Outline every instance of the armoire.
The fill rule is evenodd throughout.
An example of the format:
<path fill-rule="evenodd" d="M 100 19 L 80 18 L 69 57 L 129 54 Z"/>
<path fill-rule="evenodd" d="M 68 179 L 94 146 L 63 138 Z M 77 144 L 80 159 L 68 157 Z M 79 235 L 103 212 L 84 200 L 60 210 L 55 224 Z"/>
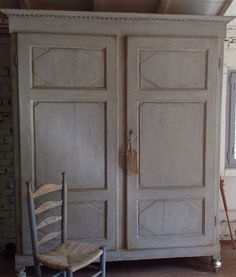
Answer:
<path fill-rule="evenodd" d="M 30 180 L 35 184 L 60 182 L 60 173 L 66 170 L 69 189 L 68 196 L 68 218 L 69 238 L 80 241 L 84 240 L 106 245 L 108 252 L 108 261 L 204 256 L 212 256 L 215 268 L 219 267 L 220 250 L 218 236 L 218 198 L 221 98 L 222 61 L 226 24 L 232 19 L 224 17 L 149 14 L 23 10 L 2 10 L 9 20 L 9 28 L 12 35 L 12 70 L 15 76 L 13 84 L 14 92 L 16 179 L 17 243 L 16 270 L 22 274 L 25 266 L 31 264 L 31 246 L 26 201 L 26 181 Z M 138 172 L 127 172 L 127 147 L 130 143 L 137 154 Z"/>

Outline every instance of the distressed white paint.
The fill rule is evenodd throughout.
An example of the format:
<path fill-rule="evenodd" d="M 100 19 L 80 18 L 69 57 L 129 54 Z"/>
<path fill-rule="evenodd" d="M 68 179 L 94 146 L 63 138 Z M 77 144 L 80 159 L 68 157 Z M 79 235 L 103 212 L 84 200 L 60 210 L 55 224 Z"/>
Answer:
<path fill-rule="evenodd" d="M 68 192 L 69 212 L 68 216 L 71 227 L 68 231 L 72 239 L 85 239 L 89 238 L 94 242 L 106 243 L 110 249 L 114 249 L 116 245 L 116 227 L 117 207 L 116 203 L 117 185 L 117 143 L 116 110 L 117 96 L 116 89 L 117 85 L 116 76 L 116 37 L 100 36 L 99 38 L 88 36 L 57 36 L 48 35 L 40 36 L 36 34 L 20 34 L 18 38 L 19 60 L 19 69 L 20 77 L 19 88 L 21 128 L 21 163 L 23 172 L 22 179 L 23 185 L 28 179 L 37 184 L 49 181 L 55 183 L 60 182 L 60 172 L 66 171 L 68 175 Z M 45 51 L 37 52 L 37 61 L 41 57 L 45 63 L 44 71 L 55 72 L 47 77 L 51 79 L 50 86 L 41 82 L 40 87 L 33 85 L 34 66 L 31 66 L 36 57 L 29 50 L 33 44 L 35 49 L 44 46 L 48 49 L 52 48 L 53 56 L 54 61 L 48 57 L 49 61 L 44 59 Z M 74 80 L 72 89 L 71 82 L 74 76 L 67 78 L 69 74 L 63 74 L 63 70 L 51 68 L 56 65 L 70 71 L 73 65 L 70 54 L 78 48 L 91 53 L 82 57 L 82 61 L 78 60 L 84 67 L 84 71 L 79 80 Z M 97 52 L 104 48 L 105 55 L 99 56 L 100 73 L 106 85 L 101 88 L 81 86 L 87 82 L 87 77 L 91 72 L 94 59 L 97 59 Z M 30 253 L 30 242 L 28 238 L 27 228 L 23 232 L 24 245 L 23 250 L 25 254 Z M 22 226 L 27 226 L 28 222 L 26 215 L 26 202 L 22 200 Z M 54 48 L 65 49 L 68 59 L 62 65 L 61 55 L 63 51 L 56 52 L 59 58 L 55 58 Z M 42 75 L 42 65 L 37 70 L 38 74 Z M 25 186 L 22 185 L 22 195 L 25 195 Z M 113 219 L 108 221 L 106 217 L 110 217 Z M 98 221 L 102 225 L 97 228 Z M 84 226 L 78 229 L 78 224 Z M 91 60 L 90 55 L 94 56 Z"/>
<path fill-rule="evenodd" d="M 217 115 L 216 108 L 220 103 L 216 103 L 217 79 L 218 42 L 214 39 L 201 39 L 201 45 L 196 38 L 161 38 L 135 37 L 128 40 L 128 103 L 127 134 L 131 129 L 137 137 L 133 147 L 139 152 L 139 175 L 128 175 L 128 245 L 129 249 L 147 248 L 152 247 L 191 246 L 211 244 L 214 240 L 214 224 L 212 220 L 216 214 L 213 210 L 215 185 L 218 181 L 218 166 L 215 160 L 217 155 L 216 151 L 217 143 L 215 133 L 219 131 L 219 124 L 212 115 Z M 152 89 L 140 86 L 140 75 L 151 76 L 153 71 L 161 71 L 155 57 L 159 50 L 168 58 L 162 63 L 167 76 L 163 76 L 164 80 L 170 80 L 170 85 L 176 84 L 172 88 L 154 87 Z M 190 83 L 188 88 L 178 84 L 184 84 L 185 76 L 181 74 L 185 69 L 185 58 L 190 72 L 194 66 L 196 83 L 204 81 L 205 86 L 196 88 L 195 83 Z M 195 66 L 195 54 L 201 51 L 205 53 L 200 61 L 206 68 L 204 77 L 197 71 L 202 71 L 201 67 Z M 167 75 L 167 69 L 172 65 L 180 68 L 178 73 Z M 185 51 L 189 54 L 187 56 L 182 55 L 183 60 L 173 58 L 173 52 L 181 53 Z M 185 214 L 185 218 L 193 229 L 186 229 L 181 219 L 181 214 Z M 145 215 L 141 210 L 137 211 L 137 205 L 142 205 L 148 202 Z M 152 60 L 151 66 L 145 68 L 145 72 L 141 70 L 144 62 Z M 162 211 L 162 215 L 154 213 L 158 208 Z M 167 97 L 165 101 L 161 100 L 160 95 Z M 189 204 L 194 209 L 188 209 Z M 142 237 L 138 236 L 141 231 Z M 170 234 L 170 226 L 172 230 Z"/>
<path fill-rule="evenodd" d="M 27 179 L 35 179 L 35 162 L 35 153 L 54 151 L 54 146 L 51 140 L 46 146 L 34 142 L 40 138 L 39 134 L 47 136 L 51 131 L 55 122 L 55 133 L 52 137 L 67 147 L 57 136 L 66 133 L 63 128 L 69 128 L 75 121 L 82 125 L 82 136 L 78 137 L 75 127 L 76 148 L 71 155 L 70 167 L 74 168 L 73 162 L 80 164 L 76 152 L 81 147 L 88 147 L 89 142 L 93 150 L 97 140 L 93 137 L 85 141 L 83 135 L 94 134 L 93 124 L 97 124 L 101 133 L 98 137 L 98 156 L 106 153 L 106 190 L 101 184 L 104 179 L 103 170 L 103 159 L 98 167 L 91 161 L 92 174 L 97 178 L 89 177 L 91 183 L 87 183 L 83 174 L 87 169 L 83 167 L 83 173 L 72 174 L 71 193 L 69 191 L 70 215 L 81 217 L 81 212 L 86 210 L 87 216 L 82 218 L 83 229 L 80 238 L 83 238 L 94 229 L 96 236 L 91 238 L 96 242 L 101 241 L 107 244 L 111 252 L 109 259 L 132 259 L 180 256 L 219 255 L 218 228 L 214 224 L 214 217 L 217 216 L 219 169 L 218 165 L 220 92 L 221 76 L 222 39 L 225 34 L 225 24 L 229 19 L 219 17 L 123 14 L 95 13 L 16 11 L 6 11 L 10 18 L 10 30 L 18 33 L 19 61 L 20 124 L 22 137 L 21 150 L 22 185 Z M 136 175 L 128 175 L 125 183 L 126 172 L 122 163 L 118 163 L 118 142 L 121 147 L 121 160 L 124 159 L 125 137 L 118 134 L 134 130 L 137 140 L 133 143 L 138 152 L 147 145 L 146 127 L 139 125 L 141 121 L 145 124 L 153 120 L 153 136 L 161 140 L 166 149 L 156 149 L 155 154 L 165 155 L 168 150 L 154 123 L 161 124 L 159 113 L 164 117 L 165 109 L 172 108 L 168 117 L 170 127 L 174 128 L 175 122 L 184 125 L 173 134 L 178 140 L 179 149 L 175 149 L 174 156 L 180 164 L 187 156 L 181 157 L 186 142 L 188 155 L 195 155 L 190 162 L 196 167 L 193 175 L 188 171 L 173 169 L 173 183 L 166 179 L 158 187 L 157 176 L 153 169 L 151 182 L 146 175 L 144 181 L 147 188 L 137 183 Z M 57 79 L 58 69 L 50 82 L 55 76 L 57 86 L 32 86 L 32 72 L 29 50 L 32 46 L 46 48 L 106 48 L 106 71 L 105 86 L 88 89 L 75 82 L 75 86 L 71 87 L 72 79 L 64 81 Z M 181 65 L 182 71 L 178 72 L 178 79 L 171 75 L 169 88 L 167 78 L 164 83 L 165 87 L 159 90 L 147 88 L 139 83 L 140 75 L 137 52 L 141 49 L 162 50 L 168 56 L 165 71 L 173 64 L 177 68 L 182 59 L 174 59 L 173 52 L 177 52 L 184 57 L 181 53 L 187 51 L 187 64 L 195 67 L 196 54 L 199 59 L 196 68 L 190 70 L 198 79 L 187 84 L 183 78 L 188 72 Z M 49 102 L 57 115 L 61 104 L 65 110 L 60 116 L 61 122 L 50 121 L 46 123 L 48 133 L 42 127 L 43 109 Z M 26 212 L 23 204 L 22 219 L 24 225 L 22 254 L 29 253 Z M 138 212 L 143 225 L 158 235 L 161 227 L 166 235 L 150 240 L 137 223 Z M 156 205 L 165 206 L 164 226 L 154 225 Z M 73 120 L 68 112 L 78 101 L 80 110 Z M 153 209 L 147 209 L 150 215 L 144 217 L 142 211 L 149 200 Z M 74 236 L 79 225 L 70 218 L 72 227 L 70 235 Z M 32 120 L 33 108 L 39 109 L 38 118 L 39 122 Z M 93 102 L 97 117 L 85 109 Z M 151 102 L 154 118 L 148 109 L 139 109 L 143 103 L 143 107 Z M 164 163 L 162 177 L 167 173 L 169 161 L 167 157 Z M 141 168 L 152 167 L 152 161 L 145 161 L 145 153 L 142 158 L 145 164 Z M 191 135 L 198 146 L 197 150 L 190 147 Z M 184 214 L 188 218 L 191 226 L 181 224 Z M 150 76 L 150 72 L 156 65 L 155 59 L 153 64 L 145 75 Z M 55 163 L 49 159 L 50 168 L 55 171 Z M 146 238 L 140 240 L 137 236 L 137 230 Z M 48 61 L 46 69 L 52 68 L 53 62 Z M 107 107 L 107 113 L 103 113 L 102 102 Z M 35 123 L 38 127 L 36 137 L 33 131 Z M 25 196 L 25 189 L 21 186 L 22 200 Z M 139 251 L 129 251 L 126 247 L 135 248 Z M 92 152 L 88 152 L 88 158 L 92 160 Z M 106 151 L 103 145 L 105 135 L 106 139 Z M 127 56 L 122 54 L 128 46 Z M 121 89 L 127 87 L 126 95 Z M 103 123 L 106 117 L 107 130 Z M 60 122 L 69 126 L 60 127 Z M 174 230 L 173 226 L 172 221 L 177 223 Z M 156 145 L 152 142 L 149 150 Z M 70 69 L 68 59 L 65 64 Z M 99 217 L 101 225 L 96 224 Z M 158 159 L 154 157 L 154 162 L 158 163 Z M 192 124 L 195 131 L 190 131 Z M 188 129 L 188 136 L 183 132 Z M 154 247 L 159 251 L 149 250 Z M 166 126 L 163 131 L 168 134 Z M 125 63 L 128 69 L 126 76 Z M 101 181 L 97 185 L 95 179 Z M 195 153 L 198 149 L 202 153 Z M 120 109 L 117 115 L 118 104 Z"/>

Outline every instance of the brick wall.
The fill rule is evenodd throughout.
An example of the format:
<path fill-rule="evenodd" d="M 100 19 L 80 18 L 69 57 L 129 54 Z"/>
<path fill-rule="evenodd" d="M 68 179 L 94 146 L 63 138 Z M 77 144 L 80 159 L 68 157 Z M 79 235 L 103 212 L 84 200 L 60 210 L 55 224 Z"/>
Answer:
<path fill-rule="evenodd" d="M 13 169 L 13 131 L 12 108 L 12 94 L 10 88 L 10 49 L 9 45 L 10 39 L 8 35 L 3 31 L 0 32 L 0 255 L 3 250 L 6 243 L 15 241 L 15 207 L 14 205 L 15 201 L 14 192 Z"/>

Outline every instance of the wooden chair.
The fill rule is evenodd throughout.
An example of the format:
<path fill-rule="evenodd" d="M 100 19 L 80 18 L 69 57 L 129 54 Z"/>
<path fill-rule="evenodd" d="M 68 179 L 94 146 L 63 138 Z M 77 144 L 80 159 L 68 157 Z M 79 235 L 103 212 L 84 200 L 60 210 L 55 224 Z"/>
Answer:
<path fill-rule="evenodd" d="M 67 240 L 67 185 L 65 179 L 65 174 L 63 171 L 62 176 L 62 185 L 54 184 L 44 184 L 34 191 L 30 182 L 27 182 L 28 193 L 27 194 L 29 217 L 31 233 L 33 255 L 36 277 L 42 277 L 41 268 L 41 264 L 58 272 L 55 276 L 63 275 L 65 277 L 72 277 L 74 272 L 94 262 L 100 257 L 100 270 L 92 276 L 98 276 L 105 277 L 106 273 L 105 265 L 106 261 L 106 252 L 105 247 L 99 247 L 99 246 L 82 242 L 81 243 L 73 241 Z M 40 253 L 39 247 L 43 244 L 49 241 L 59 236 L 60 236 L 60 244 L 45 253 Z M 59 232 L 52 232 L 45 235 L 39 241 L 39 230 L 41 231 L 50 225 L 56 223 L 60 225 Z M 38 216 L 46 215 L 47 212 L 52 211 L 53 208 L 55 213 L 59 209 L 59 215 L 46 217 L 38 224 Z M 43 197 L 48 197 L 49 195 L 52 200 L 52 194 L 59 194 L 60 201 L 47 201 L 42 203 Z M 37 207 L 36 203 L 39 199 L 41 203 Z"/>

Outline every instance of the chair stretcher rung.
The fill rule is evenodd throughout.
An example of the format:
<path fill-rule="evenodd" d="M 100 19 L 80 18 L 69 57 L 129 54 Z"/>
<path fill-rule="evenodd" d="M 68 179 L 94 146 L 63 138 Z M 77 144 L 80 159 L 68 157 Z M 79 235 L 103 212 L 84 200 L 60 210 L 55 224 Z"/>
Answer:
<path fill-rule="evenodd" d="M 103 271 L 100 271 L 98 272 L 93 275 L 92 276 L 92 277 L 96 277 L 101 276 L 102 272 Z"/>
<path fill-rule="evenodd" d="M 49 201 L 47 202 L 46 202 L 41 205 L 36 209 L 35 210 L 35 214 L 37 215 L 46 211 L 50 209 L 56 208 L 57 207 L 62 206 L 62 201 Z"/>
<path fill-rule="evenodd" d="M 57 222 L 62 220 L 62 216 L 51 216 L 53 217 L 48 217 L 41 221 L 37 226 L 37 230 L 38 230 L 46 226 Z"/>

